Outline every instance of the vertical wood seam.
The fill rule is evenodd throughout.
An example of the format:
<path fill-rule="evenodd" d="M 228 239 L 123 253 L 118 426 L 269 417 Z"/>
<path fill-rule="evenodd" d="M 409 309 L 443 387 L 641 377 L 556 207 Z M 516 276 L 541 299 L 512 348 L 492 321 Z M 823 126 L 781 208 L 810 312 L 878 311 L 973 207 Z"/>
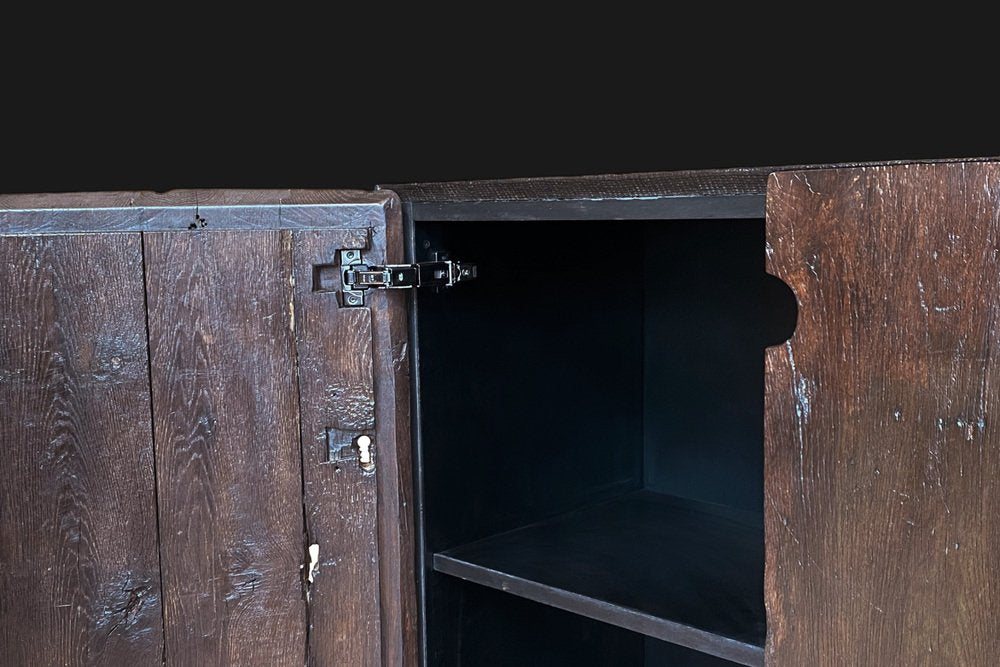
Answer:
<path fill-rule="evenodd" d="M 408 353 L 411 357 L 407 387 L 410 399 L 409 423 L 412 435 L 410 441 L 405 443 L 412 462 L 412 494 L 411 512 L 414 516 L 413 547 L 416 606 L 416 645 L 414 658 L 417 665 L 426 665 L 426 649 L 428 636 L 425 610 L 427 602 L 427 588 L 426 584 L 427 562 L 426 539 L 423 519 L 424 493 L 422 472 L 423 468 L 423 448 L 421 422 L 421 406 L 415 398 L 420 396 L 420 352 L 418 328 L 416 324 L 419 311 L 419 295 L 415 289 L 405 311 L 406 321 L 405 332 L 411 349 Z M 400 226 L 404 231 L 403 248 L 403 261 L 417 261 L 416 240 L 411 203 L 402 203 Z"/>
<path fill-rule="evenodd" d="M 377 363 L 378 348 L 375 343 L 376 339 L 376 317 L 378 310 L 375 304 L 375 299 L 371 298 L 364 308 L 368 311 L 369 335 L 365 342 L 369 345 L 371 363 L 367 379 L 370 385 L 373 402 L 370 428 L 376 444 L 373 459 L 376 468 L 369 474 L 373 475 L 374 501 L 370 510 L 373 517 L 375 556 L 374 565 L 371 569 L 372 575 L 376 580 L 375 592 L 378 610 L 378 624 L 379 640 L 377 645 L 379 654 L 378 659 L 379 664 L 384 664 L 387 625 L 383 622 L 386 609 L 383 599 L 383 588 L 384 584 L 382 573 L 384 547 L 380 527 L 380 515 L 379 508 L 381 501 L 379 482 L 380 476 L 384 475 L 383 468 L 380 458 L 385 449 L 380 437 L 377 407 L 379 403 L 378 385 L 377 378 L 379 373 Z M 383 310 L 387 309 L 387 303 L 383 302 Z M 381 261 L 388 261 L 384 256 Z"/>
<path fill-rule="evenodd" d="M 288 292 L 293 364 L 293 372 L 296 401 L 296 418 L 298 425 L 302 519 L 303 546 L 302 553 L 304 565 L 301 574 L 302 593 L 305 607 L 304 612 L 305 628 L 304 637 L 305 641 L 304 664 L 308 666 L 310 662 L 310 654 L 312 621 L 311 617 L 312 607 L 309 597 L 308 576 L 312 573 L 305 568 L 312 568 L 310 559 L 306 557 L 312 541 L 309 531 L 308 512 L 306 501 L 306 492 L 305 445 L 302 414 L 302 398 L 298 336 L 295 330 L 294 310 L 295 288 L 295 245 L 293 232 L 286 230 L 281 233 L 283 243 L 287 249 L 289 277 L 289 288 Z"/>
<path fill-rule="evenodd" d="M 147 353 L 147 375 L 149 386 L 150 431 L 152 458 L 151 464 L 153 477 L 153 493 L 156 522 L 156 541 L 161 607 L 161 627 L 163 634 L 163 640 L 161 644 L 161 664 L 165 666 L 167 662 L 166 608 L 164 590 L 164 579 L 162 549 L 162 536 L 160 526 L 159 486 L 157 472 L 157 451 L 155 429 L 155 409 L 152 391 L 152 353 L 150 336 L 149 313 L 148 282 L 145 243 L 145 233 L 139 232 L 140 247 L 145 338 Z"/>
<path fill-rule="evenodd" d="M 375 439 L 376 445 L 373 460 L 376 468 L 370 473 L 374 475 L 374 501 L 372 508 L 375 532 L 375 561 L 372 569 L 373 575 L 377 578 L 376 595 L 378 611 L 378 619 L 379 639 L 378 643 L 379 663 L 385 665 L 387 634 L 386 630 L 391 628 L 384 621 L 386 609 L 383 594 L 385 583 L 382 574 L 384 546 L 382 537 L 381 520 L 379 509 L 382 499 L 379 487 L 379 476 L 384 475 L 379 457 L 384 450 L 384 446 L 380 448 L 381 435 L 379 430 L 378 411 L 379 398 L 377 377 L 379 373 L 378 367 L 379 351 L 376 345 L 376 319 L 377 309 L 371 302 L 365 306 L 369 310 L 370 336 L 367 341 L 371 351 L 371 372 L 370 376 L 371 392 L 373 398 L 371 428 L 372 435 Z M 389 308 L 386 300 L 384 309 Z M 389 262 L 384 256 L 383 261 Z"/>

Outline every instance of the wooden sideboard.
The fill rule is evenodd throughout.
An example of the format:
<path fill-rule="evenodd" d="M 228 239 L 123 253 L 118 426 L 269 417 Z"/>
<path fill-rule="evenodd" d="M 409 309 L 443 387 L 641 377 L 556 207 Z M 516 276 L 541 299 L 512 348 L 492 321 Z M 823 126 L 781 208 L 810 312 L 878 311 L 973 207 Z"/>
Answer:
<path fill-rule="evenodd" d="M 991 407 L 996 402 L 1000 256 L 1000 163 L 985 159 L 396 185 L 373 191 L 199 191 L 10 195 L 0 204 L 0 644 L 3 664 L 340 665 L 989 665 L 999 649 L 1000 444 Z"/>

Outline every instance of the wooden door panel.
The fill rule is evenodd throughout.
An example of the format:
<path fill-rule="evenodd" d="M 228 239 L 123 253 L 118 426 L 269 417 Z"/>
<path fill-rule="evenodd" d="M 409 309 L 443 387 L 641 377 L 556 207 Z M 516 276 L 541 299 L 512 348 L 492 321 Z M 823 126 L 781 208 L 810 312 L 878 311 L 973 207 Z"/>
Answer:
<path fill-rule="evenodd" d="M 379 463 L 379 440 L 376 436 L 372 312 L 368 307 L 340 308 L 335 290 L 340 287 L 339 271 L 330 266 L 340 249 L 367 247 L 367 235 L 357 231 L 296 231 L 293 236 L 295 330 L 298 348 L 299 390 L 301 407 L 304 495 L 307 541 L 317 552 L 308 584 L 310 603 L 309 657 L 312 665 L 381 665 L 381 639 L 379 617 L 379 592 L 376 471 Z M 371 439 L 372 461 L 363 467 L 355 441 L 359 436 Z"/>
<path fill-rule="evenodd" d="M 0 446 L 0 652 L 4 665 L 160 664 L 163 642 L 141 249 L 139 234 L 87 235 L 0 237 Z"/>
<path fill-rule="evenodd" d="M 767 662 L 774 665 L 992 665 L 1000 648 L 1000 541 L 998 480 L 1000 476 L 1000 436 L 994 412 L 1000 390 L 998 317 L 1000 300 L 1000 165 L 993 163 L 904 165 L 773 174 L 768 189 L 768 268 L 792 287 L 799 301 L 798 327 L 788 343 L 766 351 L 765 463 Z"/>
<path fill-rule="evenodd" d="M 306 632 L 301 567 L 304 561 L 301 466 L 295 368 L 291 272 L 291 231 L 204 231 L 189 233 L 148 233 L 145 242 L 154 429 L 157 458 L 162 563 L 164 584 L 166 657 L 169 664 L 226 665 L 303 665 L 305 658 Z"/>
<path fill-rule="evenodd" d="M 337 249 L 361 248 L 368 262 L 402 262 L 402 229 L 398 199 L 392 194 L 337 191 L 182 191 L 171 193 L 99 193 L 0 197 L 0 436 L 7 456 L 0 463 L 0 648 L 4 664 L 319 664 L 416 664 L 416 633 L 405 294 L 368 294 L 365 308 L 339 308 Z M 330 461 L 328 451 L 349 448 L 359 434 L 374 440 L 375 470 L 361 470 L 357 460 Z M 308 561 L 312 543 L 319 549 L 315 568 Z"/>

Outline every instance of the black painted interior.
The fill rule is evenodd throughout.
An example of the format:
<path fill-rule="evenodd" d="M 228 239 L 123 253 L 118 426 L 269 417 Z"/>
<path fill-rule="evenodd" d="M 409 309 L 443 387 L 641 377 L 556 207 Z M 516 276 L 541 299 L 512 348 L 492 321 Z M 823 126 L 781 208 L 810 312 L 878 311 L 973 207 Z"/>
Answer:
<path fill-rule="evenodd" d="M 641 489 L 731 508 L 760 531 L 748 577 L 762 583 L 763 439 L 763 349 L 790 337 L 796 316 L 792 292 L 764 272 L 764 220 L 698 221 L 416 223 L 416 260 L 437 249 L 479 265 L 479 279 L 440 293 L 420 292 L 415 313 L 419 347 L 421 522 L 424 536 L 426 653 L 428 665 L 490 664 L 483 647 L 501 646 L 508 664 L 729 664 L 618 628 L 434 572 L 432 555 Z M 662 554 L 635 543 L 635 568 L 655 569 Z M 677 550 L 695 541 L 678 536 Z M 680 586 L 677 595 L 691 595 L 690 587 Z"/>
<path fill-rule="evenodd" d="M 703 221 L 644 224 L 644 465 L 643 476 L 645 489 L 720 504 L 761 514 L 763 509 L 763 353 L 766 346 L 786 341 L 795 325 L 794 298 L 784 283 L 765 274 L 765 241 L 763 221 Z"/>

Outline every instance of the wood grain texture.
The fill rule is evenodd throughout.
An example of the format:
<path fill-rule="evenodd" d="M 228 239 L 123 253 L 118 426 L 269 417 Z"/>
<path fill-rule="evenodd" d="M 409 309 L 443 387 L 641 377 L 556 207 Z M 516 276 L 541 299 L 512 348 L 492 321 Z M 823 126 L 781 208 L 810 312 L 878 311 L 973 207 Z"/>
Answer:
<path fill-rule="evenodd" d="M 4 451 L 0 462 L 0 652 L 4 665 L 160 664 L 163 644 L 148 373 L 140 237 L 135 235 L 0 238 L 0 442 Z"/>
<path fill-rule="evenodd" d="M 15 234 L 62 233 L 92 231 L 136 231 L 322 228 L 365 228 L 384 224 L 383 208 L 392 194 L 341 190 L 176 190 L 163 193 L 145 192 L 109 192 L 0 195 L 0 233 Z"/>
<path fill-rule="evenodd" d="M 605 221 L 612 220 L 635 221 L 639 220 L 758 219 L 764 218 L 765 198 L 764 193 L 724 195 L 664 195 L 633 198 L 507 201 L 433 202 L 415 203 L 410 207 L 411 219 L 416 221 L 451 222 L 504 221 L 519 222 L 550 220 L 558 221 L 596 220 Z"/>
<path fill-rule="evenodd" d="M 180 189 L 163 192 L 141 191 L 119 191 L 97 192 L 0 194 L 0 210 L 61 209 L 83 209 L 96 208 L 108 210 L 120 208 L 193 208 L 197 206 L 218 207 L 347 204 L 376 204 L 381 206 L 391 197 L 391 193 L 351 190 L 264 189 L 256 190 L 229 189 Z"/>
<path fill-rule="evenodd" d="M 844 165 L 818 165 L 778 167 L 745 167 L 722 169 L 573 176 L 564 176 L 394 184 L 383 186 L 397 193 L 404 202 L 413 204 L 454 202 L 549 201 L 589 200 L 593 201 L 638 199 L 652 197 L 729 197 L 765 194 L 768 174 L 779 170 L 827 168 L 833 166 L 861 166 L 863 162 Z M 985 160 L 991 158 L 973 158 L 964 160 L 934 160 L 940 162 Z M 870 163 L 871 164 L 904 164 L 900 163 Z"/>
<path fill-rule="evenodd" d="M 370 296 L 369 303 L 373 313 L 374 355 L 376 405 L 376 430 L 381 460 L 378 476 L 379 550 L 383 652 L 383 664 L 416 667 L 419 655 L 417 587 L 415 544 L 414 466 L 411 439 L 409 331 L 407 317 L 407 292 L 388 290 Z M 401 202 L 392 192 L 383 191 L 387 196 L 384 225 L 373 229 L 370 255 L 389 263 L 404 263 L 405 243 Z"/>
<path fill-rule="evenodd" d="M 799 300 L 799 324 L 790 342 L 767 350 L 765 442 L 767 663 L 774 665 L 989 665 L 1000 651 L 1000 528 L 999 523 L 1000 433 L 997 429 L 1000 269 L 1000 164 L 968 164 L 913 165 L 774 174 L 768 192 L 768 268 L 793 288 Z"/>
<path fill-rule="evenodd" d="M 313 567 L 309 595 L 308 665 L 382 665 L 381 643 L 377 476 L 382 474 L 381 440 L 376 430 L 372 319 L 374 310 L 368 307 L 340 308 L 335 292 L 313 290 L 313 266 L 329 264 L 342 248 L 364 248 L 368 243 L 367 236 L 340 231 L 310 231 L 293 233 L 295 334 L 297 339 L 302 435 L 302 457 L 307 543 L 319 545 L 319 560 Z M 363 470 L 351 445 L 360 434 L 373 438 L 375 470 Z M 380 258 L 365 252 L 365 260 L 376 263 Z"/>
<path fill-rule="evenodd" d="M 546 177 L 437 182 L 385 185 L 409 203 L 472 201 L 585 200 L 626 199 L 666 196 L 712 196 L 765 194 L 767 175 L 774 169 L 766 167 L 746 168 L 555 177 Z"/>
<path fill-rule="evenodd" d="M 300 568 L 305 558 L 301 496 L 301 465 L 292 319 L 291 232 L 264 231 L 214 232 L 145 234 L 145 254 L 164 595 L 166 658 L 169 664 L 224 665 L 300 665 L 305 661 L 305 608 Z"/>

